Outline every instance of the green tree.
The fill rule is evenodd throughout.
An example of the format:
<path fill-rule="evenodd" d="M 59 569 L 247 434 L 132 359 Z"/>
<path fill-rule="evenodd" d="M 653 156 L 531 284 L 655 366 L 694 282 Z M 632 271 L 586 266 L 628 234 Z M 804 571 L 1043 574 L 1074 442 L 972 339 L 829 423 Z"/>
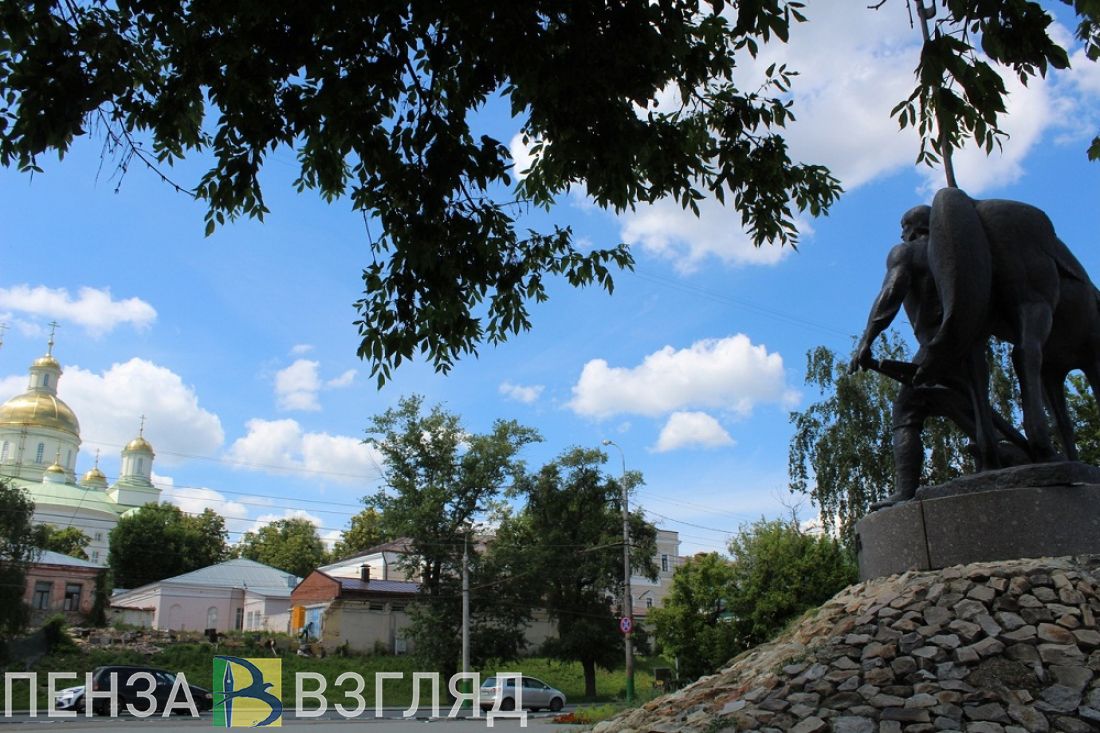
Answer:
<path fill-rule="evenodd" d="M 332 553 L 335 558 L 347 557 L 369 549 L 383 543 L 395 539 L 384 533 L 381 526 L 382 520 L 378 512 L 372 508 L 368 508 L 352 516 L 348 528 L 343 532 L 340 540 L 336 542 Z"/>
<path fill-rule="evenodd" d="M 840 187 L 823 167 L 793 163 L 781 132 L 792 113 L 789 91 L 795 71 L 773 63 L 762 81 L 740 72 L 766 41 L 787 41 L 792 22 L 802 21 L 802 2 L 691 0 L 560 3 L 547 0 L 513 3 L 376 3 L 332 6 L 322 13 L 303 5 L 1 0 L 0 10 L 0 164 L 39 173 L 38 156 L 50 150 L 62 154 L 86 131 L 100 129 L 123 171 L 137 160 L 207 205 L 207 231 L 240 215 L 262 217 L 267 211 L 259 175 L 272 150 L 294 149 L 300 168 L 295 185 L 363 211 L 374 231 L 359 309 L 360 353 L 381 380 L 418 350 L 441 371 L 486 340 L 495 344 L 530 326 L 527 303 L 546 299 L 545 276 L 562 274 L 571 284 L 613 286 L 608 268 L 632 264 L 626 248 L 578 248 L 569 229 L 527 232 L 516 219 L 526 203 L 544 208 L 573 186 L 583 186 L 598 206 L 618 210 L 667 197 L 694 211 L 706 193 L 731 202 L 757 243 L 795 241 L 796 207 L 818 216 L 836 200 Z M 917 89 L 893 111 L 902 124 L 918 128 L 923 160 L 948 155 L 968 136 L 991 148 L 1008 93 L 993 61 L 1025 80 L 1068 64 L 1067 52 L 1052 39 L 1051 19 L 1037 3 L 1014 0 L 940 0 L 943 9 L 919 58 Z M 498 97 L 511 107 L 535 160 L 520 181 L 507 145 L 478 129 L 478 110 Z M 163 170 L 188 155 L 213 161 L 196 185 L 174 183 Z M 1100 53 L 1096 3 L 1074 0 L 1089 58 Z M 1089 152 L 1100 156 L 1100 138 Z"/>
<path fill-rule="evenodd" d="M 1095 466 L 1100 466 L 1100 411 L 1092 391 L 1084 377 L 1079 374 L 1072 374 L 1068 381 L 1067 401 L 1072 423 L 1075 429 L 1080 460 Z"/>
<path fill-rule="evenodd" d="M 732 560 L 733 576 L 727 603 L 732 625 L 743 650 L 771 639 L 791 621 L 806 611 L 821 604 L 857 579 L 857 570 L 850 554 L 841 543 L 826 535 L 803 532 L 795 520 L 760 520 L 741 529 L 728 545 Z"/>
<path fill-rule="evenodd" d="M 714 672 L 745 648 L 728 613 L 728 603 L 734 592 L 735 570 L 730 560 L 714 552 L 690 558 L 674 572 L 670 591 L 660 607 L 652 609 L 649 616 L 655 627 L 654 635 L 663 655 L 676 658 L 680 676 L 692 679 Z"/>
<path fill-rule="evenodd" d="M 188 516 L 179 507 L 166 503 L 148 503 L 135 512 L 122 517 L 109 536 L 108 564 L 116 587 L 133 588 L 218 563 L 228 556 L 224 519 L 209 509 L 196 516 Z"/>
<path fill-rule="evenodd" d="M 420 584 L 419 596 L 411 611 L 410 635 L 422 660 L 448 676 L 455 671 L 460 655 L 461 620 L 460 583 L 463 551 L 473 523 L 487 519 L 502 509 L 501 498 L 505 487 L 515 482 L 524 470 L 517 453 L 526 445 L 540 439 L 537 432 L 511 421 L 496 421 L 489 433 L 477 434 L 464 430 L 457 416 L 436 406 L 425 412 L 421 396 L 404 397 L 398 406 L 374 417 L 368 429 L 370 441 L 383 457 L 385 489 L 363 501 L 382 516 L 381 531 L 388 536 L 408 539 L 407 567 L 417 574 Z M 490 647 L 498 658 L 512 658 L 518 653 L 522 640 L 522 620 L 527 610 L 505 602 L 509 587 L 481 573 L 489 567 L 482 563 L 477 543 L 469 543 L 474 586 L 493 591 L 478 594 L 479 604 L 472 610 L 474 627 L 479 639 L 494 646 L 474 649 L 481 655 Z"/>
<path fill-rule="evenodd" d="M 35 545 L 36 533 L 32 523 L 34 504 L 24 491 L 4 479 L 0 479 L 0 634 L 11 635 L 22 631 L 29 618 L 29 609 L 23 600 L 25 589 L 25 567 L 37 558 L 38 550 Z"/>
<path fill-rule="evenodd" d="M 807 494 L 818 509 L 826 530 L 838 532 L 850 545 L 856 522 L 870 510 L 871 505 L 892 493 L 894 484 L 893 428 L 892 411 L 900 383 L 871 370 L 849 374 L 848 362 L 823 346 L 807 353 L 806 383 L 818 389 L 821 399 L 800 412 L 791 412 L 790 422 L 796 427 L 789 446 L 788 472 L 791 491 Z M 968 438 L 946 418 L 929 418 L 922 435 L 925 451 L 921 485 L 935 485 L 975 470 Z M 989 354 L 992 407 L 1009 421 L 1016 421 L 1020 415 L 1018 386 L 1010 362 L 1010 348 L 1003 344 L 993 342 Z M 876 344 L 875 358 L 908 361 L 911 355 L 896 331 L 890 330 Z"/>
<path fill-rule="evenodd" d="M 91 539 L 79 528 L 70 526 L 62 529 L 50 524 L 42 524 L 35 527 L 36 533 L 36 544 L 40 549 L 58 552 L 79 559 L 88 560 L 88 556 L 85 550 Z"/>
<path fill-rule="evenodd" d="M 245 532 L 238 549 L 240 557 L 247 558 L 277 568 L 304 578 L 326 561 L 327 555 L 316 526 L 312 521 L 302 518 L 286 518 L 273 521 L 254 532 Z"/>
<path fill-rule="evenodd" d="M 560 660 L 580 662 L 584 675 L 586 697 L 596 696 L 596 668 L 613 669 L 624 661 L 623 638 L 617 624 L 623 589 L 622 483 L 601 472 L 607 455 L 599 450 L 573 448 L 542 468 L 537 474 L 521 478 L 514 490 L 527 499 L 523 513 L 500 528 L 494 551 L 517 558 L 511 574 L 534 582 L 532 601 L 541 600 L 557 627 L 557 637 L 549 640 L 542 651 Z M 632 573 L 656 579 L 656 530 L 637 509 L 629 516 Z M 627 473 L 628 491 L 641 483 L 640 474 Z"/>

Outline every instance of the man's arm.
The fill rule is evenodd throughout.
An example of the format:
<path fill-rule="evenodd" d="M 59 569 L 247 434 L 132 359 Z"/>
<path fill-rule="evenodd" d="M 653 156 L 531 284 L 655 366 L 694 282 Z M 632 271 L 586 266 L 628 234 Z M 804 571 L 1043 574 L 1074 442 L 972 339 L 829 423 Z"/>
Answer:
<path fill-rule="evenodd" d="M 893 321 L 910 289 L 912 277 L 913 255 L 911 248 L 905 243 L 894 246 L 887 258 L 887 272 L 881 289 L 872 307 L 865 330 L 857 346 L 856 353 L 849 367 L 851 373 L 867 367 L 873 362 L 872 349 L 873 342 Z"/>

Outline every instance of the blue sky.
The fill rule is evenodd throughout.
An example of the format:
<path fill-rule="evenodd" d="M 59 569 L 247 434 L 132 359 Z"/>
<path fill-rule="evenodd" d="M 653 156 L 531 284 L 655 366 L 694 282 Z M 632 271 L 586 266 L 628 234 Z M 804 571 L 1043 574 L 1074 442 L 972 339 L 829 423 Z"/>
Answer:
<path fill-rule="evenodd" d="M 377 485 L 377 462 L 361 442 L 368 419 L 413 392 L 462 415 L 468 430 L 486 431 L 495 418 L 512 418 L 540 430 L 546 440 L 524 454 L 533 469 L 572 445 L 595 446 L 608 437 L 622 447 L 628 468 L 642 471 L 647 482 L 636 498 L 659 526 L 680 531 L 683 554 L 721 547 L 742 522 L 787 511 L 786 467 L 790 413 L 817 398 L 802 383 L 806 352 L 821 343 L 846 354 L 861 331 L 905 209 L 929 199 L 942 174 L 913 166 L 918 141 L 913 130 L 899 131 L 888 110 L 910 92 L 918 39 L 899 1 L 874 12 L 861 3 L 838 4 L 792 33 L 791 47 L 766 50 L 760 68 L 780 58 L 799 71 L 791 146 L 798 158 L 829 165 L 848 191 L 828 217 L 805 221 L 800 249 L 750 248 L 734 213 L 708 201 L 699 220 L 665 203 L 618 216 L 591 207 L 580 192 L 564 197 L 550 213 L 531 214 L 532 225 L 561 222 L 595 245 L 632 244 L 638 269 L 617 276 L 615 295 L 553 284 L 549 303 L 533 307 L 534 330 L 462 362 L 446 377 L 418 363 L 404 365 L 381 391 L 355 356 L 360 270 L 370 260 L 364 220 L 343 201 L 328 206 L 313 194 L 297 195 L 290 184 L 296 172 L 293 152 L 277 151 L 267 163 L 264 189 L 271 212 L 265 222 L 239 221 L 203 237 L 203 206 L 177 193 L 135 163 L 120 181 L 101 156 L 101 136 L 79 141 L 62 163 L 44 160 L 45 173 L 31 177 L 1 169 L 0 321 L 9 325 L 0 354 L 0 400 L 24 390 L 26 366 L 45 349 L 48 321 L 60 322 L 55 351 L 65 370 L 59 390 L 82 422 L 81 474 L 102 451 L 101 468 L 113 479 L 120 450 L 146 414 L 146 435 L 157 450 L 155 470 L 169 498 L 193 512 L 209 505 L 229 517 L 233 541 L 257 522 L 305 511 L 331 539 Z M 1021 199 L 1047 210 L 1060 234 L 1092 273 L 1100 272 L 1097 243 L 1100 164 L 1088 164 L 1084 150 L 1100 127 L 1100 68 L 1085 61 L 1063 27 L 1076 67 L 1013 91 L 1004 125 L 1011 137 L 991 159 L 969 150 L 955 160 L 961 185 L 974 196 Z M 481 123 L 506 143 L 520 126 L 491 108 Z M 198 161 L 170 170 L 172 177 L 191 186 L 202 171 Z M 609 471 L 619 471 L 619 455 L 612 449 Z"/>

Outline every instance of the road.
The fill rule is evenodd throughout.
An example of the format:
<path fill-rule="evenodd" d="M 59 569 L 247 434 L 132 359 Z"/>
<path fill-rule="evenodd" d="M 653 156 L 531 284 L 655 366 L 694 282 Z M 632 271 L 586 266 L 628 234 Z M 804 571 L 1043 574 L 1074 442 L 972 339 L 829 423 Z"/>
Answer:
<path fill-rule="evenodd" d="M 523 730 L 538 733 L 548 733 L 552 731 L 579 731 L 576 725 L 553 724 L 553 716 L 545 713 L 529 714 L 526 727 L 514 719 L 495 719 L 493 727 L 489 728 L 485 717 L 474 719 L 464 718 L 450 719 L 444 718 L 403 720 L 400 711 L 392 711 L 384 718 L 375 718 L 372 710 L 362 717 L 353 719 L 333 718 L 321 719 L 297 719 L 292 713 L 283 720 L 283 728 L 310 726 L 317 733 L 349 733 L 367 724 L 371 733 L 414 733 L 419 730 L 434 733 L 480 733 L 484 731 L 500 731 L 506 733 Z M 158 717 L 143 719 L 127 716 L 112 719 L 83 717 L 63 719 L 17 715 L 7 718 L 0 716 L 0 722 L 16 727 L 4 729 L 6 733 L 102 733 L 113 730 L 123 733 L 151 730 L 157 733 L 193 733 L 211 728 L 211 715 L 207 713 L 197 719 L 176 717 L 166 719 Z M 26 729 L 21 723 L 32 726 Z"/>

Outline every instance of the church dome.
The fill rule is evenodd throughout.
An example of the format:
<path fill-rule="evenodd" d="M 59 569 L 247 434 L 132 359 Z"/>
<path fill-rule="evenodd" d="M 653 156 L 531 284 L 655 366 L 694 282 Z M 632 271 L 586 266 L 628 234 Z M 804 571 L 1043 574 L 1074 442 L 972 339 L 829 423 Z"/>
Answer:
<path fill-rule="evenodd" d="M 9 426 L 33 426 L 58 429 L 79 437 L 80 429 L 76 415 L 68 405 L 54 395 L 47 392 L 37 391 L 30 391 L 12 398 L 0 406 L 0 427 Z"/>
<path fill-rule="evenodd" d="M 154 453 L 151 444 L 139 435 L 127 444 L 124 449 L 124 452 L 140 451 L 152 454 Z"/>
<path fill-rule="evenodd" d="M 82 486 L 107 489 L 108 483 L 105 475 L 96 465 L 84 474 L 80 481 L 80 485 Z"/>
<path fill-rule="evenodd" d="M 37 359 L 32 363 L 31 368 L 51 368 L 60 370 L 60 364 L 50 353 Z"/>

